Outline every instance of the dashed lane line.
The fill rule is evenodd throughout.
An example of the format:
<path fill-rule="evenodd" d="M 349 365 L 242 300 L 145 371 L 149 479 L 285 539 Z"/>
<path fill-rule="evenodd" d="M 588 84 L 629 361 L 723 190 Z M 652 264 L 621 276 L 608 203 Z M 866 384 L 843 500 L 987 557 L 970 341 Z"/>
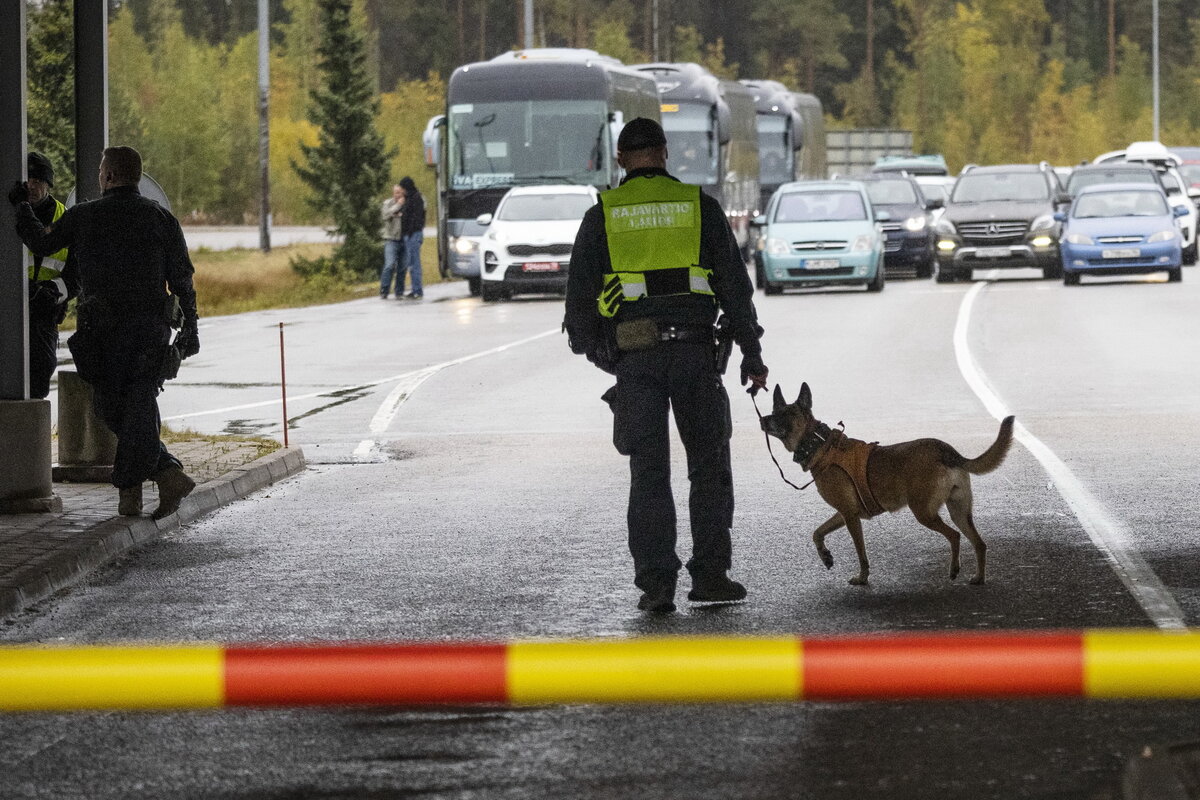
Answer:
<path fill-rule="evenodd" d="M 1015 438 L 1037 458 L 1084 529 L 1146 614 L 1158 628 L 1172 630 L 1186 629 L 1184 614 L 1174 598 L 1135 547 L 1127 529 L 1075 475 L 1067 465 L 1044 443 L 1025 428 L 1018 419 L 1014 428 Z M 991 284 L 991 280 L 974 283 L 961 302 L 954 332 L 954 348 L 959 369 L 967 383 L 993 417 L 1000 420 L 1012 413 L 1003 402 L 971 355 L 968 343 L 968 333 L 972 308 L 980 294 Z"/>

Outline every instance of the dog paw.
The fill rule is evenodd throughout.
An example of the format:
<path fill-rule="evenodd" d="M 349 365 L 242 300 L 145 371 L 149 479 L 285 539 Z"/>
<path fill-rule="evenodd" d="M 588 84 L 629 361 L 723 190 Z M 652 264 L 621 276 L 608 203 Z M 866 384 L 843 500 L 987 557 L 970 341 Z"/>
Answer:
<path fill-rule="evenodd" d="M 860 575 L 854 577 L 849 580 L 849 584 L 857 586 L 863 586 L 868 584 L 868 580 L 866 576 Z"/>
<path fill-rule="evenodd" d="M 822 562 L 827 569 L 831 569 L 834 565 L 834 560 L 830 551 L 826 550 L 824 551 L 819 551 L 819 556 Z"/>
<path fill-rule="evenodd" d="M 984 577 L 980 575 L 976 575 L 970 579 L 969 583 L 972 585 L 980 585 L 984 584 Z"/>
<path fill-rule="evenodd" d="M 952 581 L 956 579 L 959 573 L 959 569 L 956 567 L 952 567 L 949 573 L 949 579 Z"/>

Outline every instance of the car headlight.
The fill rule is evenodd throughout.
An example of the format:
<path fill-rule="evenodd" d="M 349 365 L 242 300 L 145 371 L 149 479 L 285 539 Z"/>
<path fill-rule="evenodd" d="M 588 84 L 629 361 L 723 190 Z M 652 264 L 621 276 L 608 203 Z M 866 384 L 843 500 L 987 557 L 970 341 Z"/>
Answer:
<path fill-rule="evenodd" d="M 477 251 L 479 244 L 478 240 L 472 238 L 462 237 L 456 237 L 450 246 L 460 255 L 469 255 Z"/>
<path fill-rule="evenodd" d="M 854 241 L 851 247 L 851 252 L 859 252 L 871 250 L 874 247 L 875 237 L 870 235 L 859 235 Z"/>
<path fill-rule="evenodd" d="M 1156 233 L 1147 238 L 1147 243 L 1155 243 L 1175 240 L 1178 232 L 1173 230 L 1165 230 Z"/>
<path fill-rule="evenodd" d="M 1035 219 L 1032 224 L 1030 230 L 1032 231 L 1049 230 L 1054 228 L 1056 222 L 1053 217 L 1053 215 L 1042 215 Z"/>
<path fill-rule="evenodd" d="M 912 232 L 918 232 L 924 230 L 927 224 L 927 220 L 925 216 L 915 216 L 907 219 L 904 224 L 905 229 Z"/>
<path fill-rule="evenodd" d="M 1070 233 L 1065 237 L 1067 242 L 1071 244 L 1082 245 L 1094 245 L 1094 242 L 1092 238 L 1086 235 L 1079 233 Z"/>
<path fill-rule="evenodd" d="M 766 251 L 771 255 L 786 255 L 790 253 L 791 249 L 789 243 L 784 240 L 775 238 L 768 238 L 766 241 Z"/>
<path fill-rule="evenodd" d="M 940 219 L 935 226 L 935 230 L 939 235 L 952 236 L 956 235 L 957 231 L 953 223 L 945 219 Z"/>

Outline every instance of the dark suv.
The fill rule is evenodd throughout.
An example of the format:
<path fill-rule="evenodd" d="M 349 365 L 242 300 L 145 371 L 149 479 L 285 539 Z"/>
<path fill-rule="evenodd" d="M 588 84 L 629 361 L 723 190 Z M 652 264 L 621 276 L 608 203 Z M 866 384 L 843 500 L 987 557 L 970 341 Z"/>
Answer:
<path fill-rule="evenodd" d="M 1059 245 L 1060 223 L 1053 218 L 1058 206 L 1070 202 L 1051 166 L 1044 162 L 1036 165 L 969 166 L 959 176 L 942 215 L 935 226 L 938 267 L 937 282 L 970 280 L 974 268 L 1005 268 L 1028 267 L 1041 268 L 1044 278 L 1061 279 L 1062 267 Z"/>
<path fill-rule="evenodd" d="M 885 269 L 892 270 L 899 268 L 914 269 L 918 278 L 930 278 L 933 274 L 935 262 L 934 249 L 934 235 L 931 229 L 930 211 L 942 207 L 942 200 L 927 200 L 916 180 L 904 172 L 874 173 L 853 178 L 863 183 L 874 208 L 887 211 L 891 219 L 879 225 L 885 235 L 884 246 Z"/>

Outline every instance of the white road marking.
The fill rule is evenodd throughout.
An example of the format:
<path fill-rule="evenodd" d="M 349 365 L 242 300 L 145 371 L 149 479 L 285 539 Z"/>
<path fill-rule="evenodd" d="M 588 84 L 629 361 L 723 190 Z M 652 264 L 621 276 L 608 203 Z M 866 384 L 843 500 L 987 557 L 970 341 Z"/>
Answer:
<path fill-rule="evenodd" d="M 365 389 L 384 384 L 413 378 L 427 372 L 431 374 L 444 368 L 498 353 L 514 348 L 559 332 L 559 328 L 547 331 L 507 344 L 428 367 L 375 380 L 307 394 L 288 397 L 289 402 L 293 402 L 329 396 L 357 389 Z M 278 405 L 282 402 L 280 398 L 180 414 L 162 418 L 164 422 L 201 416 L 208 416 L 243 410 Z"/>
<path fill-rule="evenodd" d="M 1134 546 L 1127 530 L 1052 450 L 1017 421 L 1014 428 L 1015 438 L 1037 458 L 1052 480 L 1055 486 L 1093 542 L 1154 624 L 1161 629 L 1186 629 L 1184 614 L 1171 594 Z M 957 362 L 963 377 L 991 415 L 1000 420 L 1012 413 L 992 387 L 970 353 L 967 337 L 972 307 L 983 290 L 990 285 L 990 281 L 979 281 L 967 292 L 960 306 L 954 333 L 954 345 Z"/>

